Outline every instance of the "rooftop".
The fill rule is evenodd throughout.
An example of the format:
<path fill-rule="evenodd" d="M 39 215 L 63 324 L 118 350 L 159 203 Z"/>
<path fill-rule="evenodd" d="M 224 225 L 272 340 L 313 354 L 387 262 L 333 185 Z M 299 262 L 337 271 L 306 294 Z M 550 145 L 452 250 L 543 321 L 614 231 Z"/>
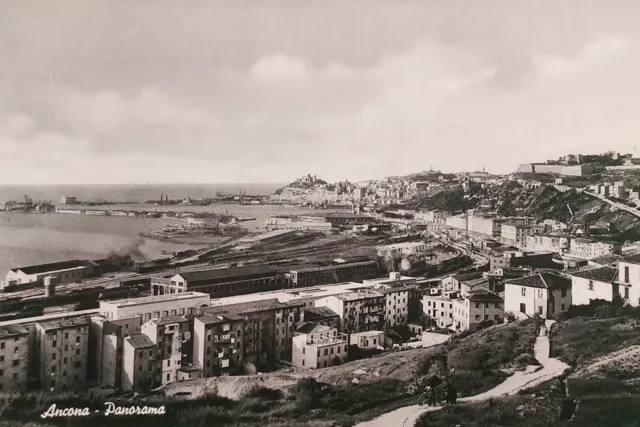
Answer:
<path fill-rule="evenodd" d="M 484 273 L 480 272 L 472 272 L 470 273 L 465 273 L 455 274 L 451 276 L 454 280 L 461 282 L 467 281 L 475 279 L 482 278 Z"/>
<path fill-rule="evenodd" d="M 306 272 L 323 271 L 344 268 L 362 266 L 376 264 L 378 263 L 375 261 L 362 261 L 364 262 L 342 263 L 335 264 L 328 266 L 320 267 L 316 267 L 306 268 L 298 270 L 291 270 L 291 272 L 297 272 L 295 273 Z"/>
<path fill-rule="evenodd" d="M 188 282 L 199 282 L 215 280 L 222 280 L 243 277 L 275 274 L 275 269 L 268 265 L 257 265 L 253 266 L 249 266 L 220 269 L 213 269 L 198 271 L 177 273 Z"/>
<path fill-rule="evenodd" d="M 624 258 L 620 255 L 611 254 L 607 254 L 599 257 L 592 258 L 588 261 L 598 264 L 603 265 L 613 264 Z"/>
<path fill-rule="evenodd" d="M 338 314 L 329 308 L 324 306 L 318 307 L 311 307 L 305 310 L 305 318 L 311 319 L 317 319 L 331 317 L 338 317 Z"/>
<path fill-rule="evenodd" d="M 51 320 L 37 323 L 46 331 L 51 330 L 71 328 L 84 326 L 88 325 L 88 321 L 86 317 L 74 317 L 70 318 L 64 318 L 55 320 Z"/>
<path fill-rule="evenodd" d="M 157 319 L 153 319 L 150 321 L 159 326 L 176 323 L 185 322 L 188 320 L 185 316 L 177 315 L 166 315 L 168 316 L 163 316 Z"/>
<path fill-rule="evenodd" d="M 208 294 L 197 292 L 182 292 L 182 293 L 158 295 L 119 300 L 105 301 L 100 301 L 101 309 L 103 306 L 116 307 L 123 307 L 164 302 L 182 300 L 204 298 L 211 298 Z"/>
<path fill-rule="evenodd" d="M 64 270 L 87 266 L 88 261 L 80 260 L 68 260 L 70 261 L 65 261 L 45 264 L 35 265 L 25 267 L 10 269 L 15 272 L 20 271 L 26 274 L 31 275 Z"/>
<path fill-rule="evenodd" d="M 364 299 L 375 298 L 384 296 L 383 294 L 377 291 L 371 290 L 361 290 L 359 291 L 353 291 L 341 294 L 335 295 L 335 297 L 344 301 L 354 301 Z"/>
<path fill-rule="evenodd" d="M 53 313 L 41 316 L 17 319 L 0 322 L 0 327 L 4 326 L 17 325 L 26 325 L 58 319 L 68 318 L 71 316 L 79 317 L 91 315 L 99 315 L 99 309 L 91 309 L 87 310 L 72 312 L 71 313 L 65 312 L 61 312 Z"/>
<path fill-rule="evenodd" d="M 376 337 L 383 333 L 382 331 L 372 330 L 370 331 L 365 331 L 357 333 L 352 333 L 351 336 L 364 337 Z"/>
<path fill-rule="evenodd" d="M 0 326 L 0 339 L 10 337 L 25 335 L 29 334 L 29 330 L 19 325 L 10 325 L 6 326 Z"/>
<path fill-rule="evenodd" d="M 549 289 L 555 289 L 570 288 L 572 284 L 571 279 L 551 272 L 542 272 L 521 278 L 511 279 L 505 282 L 507 284 L 536 288 Z"/>
<path fill-rule="evenodd" d="M 156 345 L 147 335 L 140 333 L 134 333 L 124 339 L 129 341 L 133 346 L 134 348 L 138 349 L 156 347 Z"/>
<path fill-rule="evenodd" d="M 625 257 L 620 261 L 622 262 L 636 264 L 640 264 L 640 254 L 638 254 L 634 255 Z"/>
<path fill-rule="evenodd" d="M 206 325 L 210 325 L 227 323 L 237 321 L 243 320 L 243 317 L 233 313 L 224 313 L 216 314 L 210 313 L 206 313 L 195 318 L 199 319 L 198 320 Z"/>
<path fill-rule="evenodd" d="M 479 290 L 473 290 L 467 293 L 466 297 L 469 301 L 476 302 L 474 301 L 483 302 L 502 302 L 503 298 L 496 294 L 490 291 L 481 289 Z"/>
<path fill-rule="evenodd" d="M 297 328 L 296 332 L 303 334 L 311 334 L 328 332 L 334 329 L 324 325 L 316 325 L 311 322 L 305 322 Z"/>
<path fill-rule="evenodd" d="M 618 278 L 619 272 L 617 268 L 605 266 L 603 267 L 595 268 L 571 273 L 571 275 L 576 277 L 602 282 L 612 283 Z"/>

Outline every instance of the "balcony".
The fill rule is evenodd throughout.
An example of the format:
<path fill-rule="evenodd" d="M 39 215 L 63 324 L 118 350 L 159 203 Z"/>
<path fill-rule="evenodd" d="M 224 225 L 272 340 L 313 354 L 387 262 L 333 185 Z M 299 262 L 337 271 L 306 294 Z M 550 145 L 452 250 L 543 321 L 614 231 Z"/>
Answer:
<path fill-rule="evenodd" d="M 347 344 L 347 335 L 343 333 L 337 333 L 337 336 L 324 337 L 315 339 L 309 338 L 306 340 L 307 345 L 315 345 L 319 347 L 332 345 L 339 344 Z"/>

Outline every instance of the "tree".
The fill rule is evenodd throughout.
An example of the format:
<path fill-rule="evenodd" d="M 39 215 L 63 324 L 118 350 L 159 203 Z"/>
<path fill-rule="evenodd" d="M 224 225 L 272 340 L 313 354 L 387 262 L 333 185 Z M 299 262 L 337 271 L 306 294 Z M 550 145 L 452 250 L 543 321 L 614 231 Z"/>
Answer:
<path fill-rule="evenodd" d="M 597 307 L 595 311 L 595 317 L 603 319 L 607 319 L 612 317 L 612 311 L 611 306 L 607 305 L 604 305 Z"/>
<path fill-rule="evenodd" d="M 508 323 L 512 323 L 512 322 L 516 321 L 516 317 L 514 313 L 512 312 L 509 312 L 505 313 L 505 318 Z"/>
<path fill-rule="evenodd" d="M 400 266 L 402 272 L 406 272 L 410 271 L 412 266 L 411 262 L 408 259 L 404 258 L 406 259 L 402 259 Z"/>

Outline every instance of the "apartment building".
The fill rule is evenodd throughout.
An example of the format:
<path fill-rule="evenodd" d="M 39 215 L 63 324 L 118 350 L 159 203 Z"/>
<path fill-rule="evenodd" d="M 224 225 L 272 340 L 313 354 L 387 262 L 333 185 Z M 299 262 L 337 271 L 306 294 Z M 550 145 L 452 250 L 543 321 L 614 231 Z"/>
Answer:
<path fill-rule="evenodd" d="M 363 332 L 355 333 L 349 335 L 349 343 L 351 346 L 355 346 L 362 350 L 380 350 L 384 348 L 385 340 L 385 335 L 383 331 L 367 331 Z"/>
<path fill-rule="evenodd" d="M 538 253 L 524 252 L 508 251 L 499 256 L 489 256 L 490 266 L 491 271 L 498 269 L 507 269 L 519 267 L 540 268 L 554 268 L 558 267 L 553 258 L 553 253 L 549 252 L 545 253 Z"/>
<path fill-rule="evenodd" d="M 605 266 L 576 272 L 570 274 L 572 281 L 572 305 L 587 305 L 593 300 L 601 300 L 612 301 L 616 294 L 629 299 L 630 291 L 630 285 L 622 285 L 618 283 L 619 273 L 619 269 L 614 267 Z"/>
<path fill-rule="evenodd" d="M 27 391 L 28 385 L 29 357 L 29 340 L 30 334 L 29 330 L 20 325 L 10 325 L 6 326 L 0 326 L 0 393 L 15 391 L 22 392 Z"/>
<path fill-rule="evenodd" d="M 89 317 L 89 349 L 87 377 L 87 384 L 108 386 L 118 389 L 122 388 L 124 339 L 135 332 L 139 332 L 142 324 L 141 317 L 134 317 L 126 319 L 110 320 L 100 315 L 94 315 Z"/>
<path fill-rule="evenodd" d="M 335 328 L 320 325 L 305 329 L 301 329 L 301 332 L 292 339 L 293 345 L 293 352 L 292 363 L 294 367 L 300 368 L 317 369 L 343 363 L 348 360 L 348 346 L 347 335 L 339 332 Z"/>
<path fill-rule="evenodd" d="M 256 365 L 268 365 L 277 362 L 290 362 L 292 355 L 292 345 L 291 340 L 295 334 L 295 326 L 304 320 L 304 302 L 294 301 L 281 303 L 276 299 L 257 301 L 217 307 L 210 307 L 204 311 L 213 314 L 236 314 L 244 318 L 245 325 L 244 329 L 243 356 L 244 362 Z"/>
<path fill-rule="evenodd" d="M 461 289 L 462 283 L 471 280 L 479 279 L 483 278 L 483 272 L 470 272 L 468 273 L 459 273 L 451 275 L 442 280 L 442 288 L 446 291 L 460 291 Z"/>
<path fill-rule="evenodd" d="M 455 216 L 447 217 L 446 220 L 446 226 L 449 228 L 457 229 L 462 230 L 467 230 L 468 228 L 468 219 L 466 215 L 461 215 L 463 216 Z"/>
<path fill-rule="evenodd" d="M 160 355 L 162 350 L 157 344 L 153 342 L 149 336 L 140 332 L 136 332 L 128 336 L 124 339 L 122 359 L 123 359 L 123 373 L 121 382 L 123 391 L 144 392 L 157 387 L 161 386 L 162 364 L 162 360 Z"/>
<path fill-rule="evenodd" d="M 570 236 L 559 236 L 539 234 L 527 236 L 527 241 L 526 248 L 533 251 L 557 253 L 568 253 L 571 248 L 571 240 Z"/>
<path fill-rule="evenodd" d="M 36 352 L 38 369 L 37 375 L 41 386 L 44 390 L 59 391 L 83 390 L 86 386 L 87 364 L 89 352 L 88 346 L 89 328 L 89 321 L 84 317 L 53 320 L 35 323 Z"/>
<path fill-rule="evenodd" d="M 478 289 L 470 291 L 453 302 L 453 329 L 461 331 L 473 331 L 477 329 L 482 322 L 491 321 L 498 323 L 502 323 L 504 319 L 504 300 L 497 294 L 485 289 Z"/>
<path fill-rule="evenodd" d="M 177 315 L 169 315 L 157 319 L 153 319 L 143 324 L 141 328 L 141 333 L 147 336 L 156 345 L 158 350 L 157 354 L 161 366 L 160 377 L 157 382 L 164 385 L 177 381 L 179 369 L 184 365 L 187 365 L 190 358 L 191 337 L 190 322 L 186 317 Z"/>
<path fill-rule="evenodd" d="M 194 366 L 201 367 L 203 377 L 217 376 L 242 371 L 244 332 L 244 317 L 228 312 L 227 314 L 207 314 L 199 316 L 194 319 L 193 361 Z"/>
<path fill-rule="evenodd" d="M 519 316 L 532 316 L 537 313 L 543 318 L 551 318 L 557 313 L 566 311 L 572 302 L 572 282 L 570 278 L 561 275 L 557 273 L 547 272 L 543 272 L 520 278 L 505 281 L 505 312 L 511 312 Z"/>
<path fill-rule="evenodd" d="M 309 307 L 304 309 L 304 320 L 315 325 L 322 325 L 337 329 L 340 327 L 340 319 L 339 315 L 327 307 Z"/>
<path fill-rule="evenodd" d="M 425 318 L 430 321 L 430 323 L 439 328 L 447 328 L 453 325 L 453 305 L 460 295 L 458 291 L 450 292 L 452 291 L 446 292 L 439 291 L 428 295 L 424 295 L 422 304 Z"/>
<path fill-rule="evenodd" d="M 627 299 L 630 305 L 635 307 L 640 306 L 640 255 L 636 255 L 632 256 L 626 257 L 624 259 L 618 262 L 618 267 L 619 273 L 618 282 L 621 286 L 622 296 Z"/>
<path fill-rule="evenodd" d="M 142 322 L 146 322 L 152 319 L 173 315 L 186 315 L 196 313 L 200 308 L 209 306 L 211 299 L 208 294 L 196 292 L 182 292 L 178 294 L 166 294 L 120 300 L 104 301 L 100 301 L 99 313 L 104 316 L 109 320 L 113 320 L 126 319 L 138 316 L 142 317 Z"/>
<path fill-rule="evenodd" d="M 416 279 L 411 277 L 404 277 L 396 272 L 391 272 L 389 277 L 384 279 L 364 280 L 363 285 L 373 284 L 373 289 L 385 295 L 385 320 L 387 329 L 400 325 L 406 325 L 410 319 L 409 316 L 410 299 L 415 296 L 412 290 L 416 288 Z"/>
<path fill-rule="evenodd" d="M 497 239 L 501 239 L 501 226 L 506 220 L 502 218 L 497 218 L 481 217 L 472 215 L 468 217 L 468 231 L 479 236 Z"/>
<path fill-rule="evenodd" d="M 340 330 L 346 333 L 354 333 L 372 330 L 383 330 L 385 323 L 386 296 L 382 293 L 371 289 L 363 289 L 356 291 L 350 292 L 338 295 L 334 295 L 321 299 L 315 301 L 315 307 L 324 306 L 329 308 L 340 316 Z"/>
<path fill-rule="evenodd" d="M 609 241 L 598 241 L 586 238 L 573 238 L 571 241 L 571 254 L 579 257 L 588 258 L 594 258 L 606 255 L 616 254 L 619 255 L 622 253 L 622 246 L 620 243 Z"/>
<path fill-rule="evenodd" d="M 506 245 L 513 246 L 520 248 L 525 248 L 527 244 L 527 236 L 533 234 L 534 230 L 533 226 L 515 223 L 505 223 L 501 225 L 501 242 Z"/>
<path fill-rule="evenodd" d="M 328 284 L 346 282 L 355 282 L 378 277 L 380 273 L 378 265 L 376 261 L 366 261 L 362 262 L 336 264 L 332 266 L 304 268 L 293 270 L 288 273 L 289 287 L 303 287 L 320 286 Z"/>

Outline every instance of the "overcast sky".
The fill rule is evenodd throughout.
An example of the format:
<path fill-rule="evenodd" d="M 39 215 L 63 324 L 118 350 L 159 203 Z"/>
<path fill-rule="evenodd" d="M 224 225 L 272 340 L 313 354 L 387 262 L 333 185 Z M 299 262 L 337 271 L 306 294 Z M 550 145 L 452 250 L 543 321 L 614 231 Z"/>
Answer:
<path fill-rule="evenodd" d="M 323 0 L 216 1 L 212 0 L 0 0 L 0 184 L 62 183 L 225 182 L 288 182 L 308 172 L 328 180 L 379 178 L 434 168 L 452 172 L 482 169 L 498 173 L 512 172 L 522 162 L 542 161 L 575 152 L 634 151 L 640 134 L 640 4 L 637 0 L 506 0 L 502 1 L 414 0 Z"/>

